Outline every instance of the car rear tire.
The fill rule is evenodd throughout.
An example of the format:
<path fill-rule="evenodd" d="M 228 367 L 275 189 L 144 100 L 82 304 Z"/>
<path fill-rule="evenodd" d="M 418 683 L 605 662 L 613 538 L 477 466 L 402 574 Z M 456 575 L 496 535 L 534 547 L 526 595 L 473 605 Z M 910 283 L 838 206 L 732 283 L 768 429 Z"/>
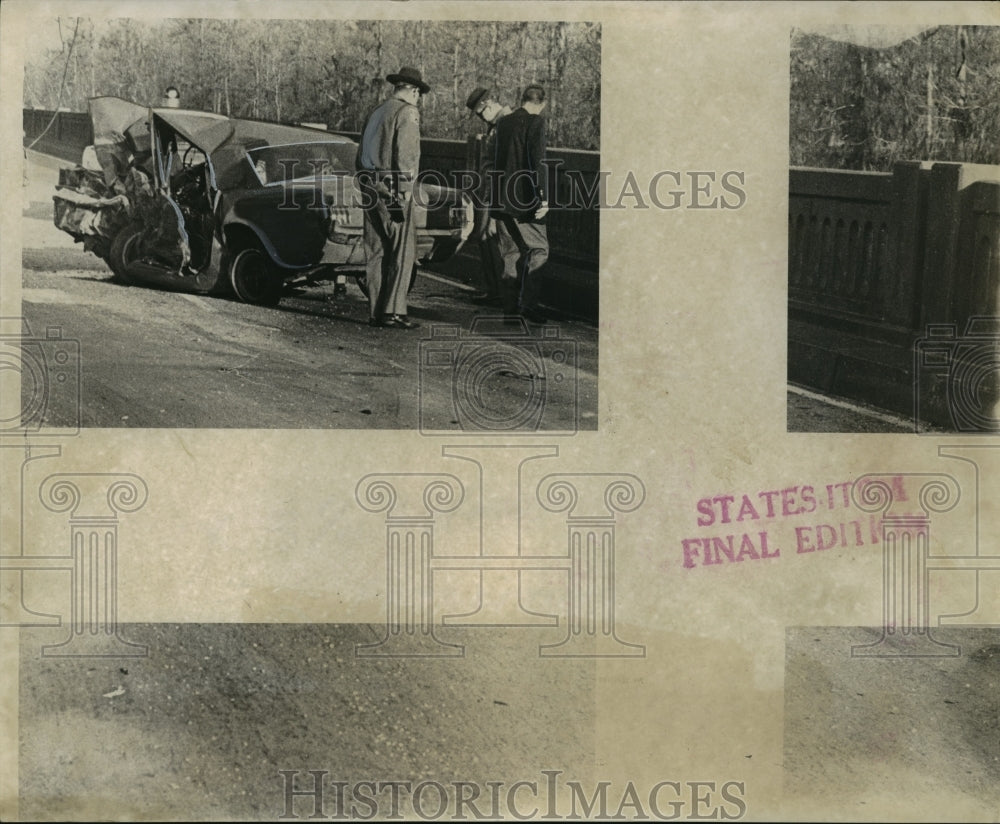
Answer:
<path fill-rule="evenodd" d="M 269 257 L 262 249 L 255 247 L 247 247 L 237 253 L 229 266 L 229 278 L 234 292 L 238 299 L 246 303 L 265 306 L 273 306 L 279 303 L 283 288 L 283 281 Z"/>
<path fill-rule="evenodd" d="M 130 285 L 134 282 L 127 270 L 129 266 L 140 257 L 140 241 L 143 230 L 142 224 L 129 224 L 116 235 L 111 245 L 107 258 L 107 262 L 113 273 L 113 280 L 121 284 Z"/>

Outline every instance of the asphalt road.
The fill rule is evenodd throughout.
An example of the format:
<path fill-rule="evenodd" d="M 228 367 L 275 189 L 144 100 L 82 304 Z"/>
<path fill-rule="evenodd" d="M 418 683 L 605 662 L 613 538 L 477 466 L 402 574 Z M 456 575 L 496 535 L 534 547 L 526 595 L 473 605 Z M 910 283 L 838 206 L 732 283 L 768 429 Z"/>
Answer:
<path fill-rule="evenodd" d="M 63 640 L 58 629 L 29 629 L 21 632 L 19 724 L 20 821 L 153 820 L 170 821 L 249 820 L 307 819 L 314 811 L 312 796 L 287 798 L 282 770 L 297 771 L 296 790 L 315 787 L 306 770 L 326 771 L 321 809 L 328 818 L 371 818 L 370 805 L 351 801 L 352 789 L 347 789 L 345 808 L 339 808 L 333 782 L 345 782 L 351 788 L 362 782 L 439 782 L 451 795 L 443 821 L 455 817 L 454 782 L 471 782 L 481 788 L 476 815 L 466 806 L 464 816 L 473 819 L 490 814 L 490 782 L 504 782 L 501 800 L 515 781 L 545 782 L 541 770 L 557 768 L 589 789 L 595 754 L 595 665 L 593 659 L 540 659 L 537 629 L 441 630 L 441 640 L 466 645 L 465 658 L 358 658 L 355 645 L 373 643 L 385 635 L 383 626 L 314 624 L 145 624 L 120 627 L 124 639 L 148 646 L 147 658 L 42 658 L 41 644 Z M 393 814 L 390 791 L 371 789 L 381 821 Z M 414 819 L 409 792 L 400 792 L 399 814 Z M 432 789 L 421 800 L 432 814 L 440 802 Z M 524 811 L 532 809 L 531 797 L 522 791 L 516 802 Z M 502 801 L 498 812 L 509 818 Z"/>
<path fill-rule="evenodd" d="M 938 821 L 943 799 L 948 799 L 951 821 L 997 821 L 1000 810 L 1000 635 L 997 629 L 949 626 L 933 630 L 934 639 L 957 646 L 962 653 L 953 657 L 851 657 L 851 647 L 877 642 L 881 631 L 856 627 L 792 627 L 786 633 L 784 740 L 785 794 L 801 801 L 802 820 L 829 820 L 830 811 L 837 810 L 836 820 L 853 821 L 903 820 Z"/>
<path fill-rule="evenodd" d="M 482 310 L 468 299 L 477 282 L 476 259 L 471 256 L 449 267 L 450 278 L 423 271 L 410 297 L 410 317 L 423 325 L 415 330 L 373 329 L 367 326 L 367 301 L 351 281 L 346 295 L 334 296 L 332 283 L 297 289 L 274 308 L 245 305 L 234 300 L 115 285 L 105 264 L 53 226 L 51 197 L 59 162 L 32 152 L 24 191 L 22 308 L 33 339 L 44 338 L 49 327 L 60 327 L 64 339 L 79 342 L 79 382 L 70 363 L 65 380 L 51 391 L 39 416 L 49 426 L 103 427 L 464 429 L 560 431 L 597 428 L 597 328 L 569 318 L 522 328 L 487 321 L 497 310 Z M 469 332 L 475 319 L 490 325 L 489 335 Z M 35 349 L 48 358 L 54 346 L 45 342 Z"/>

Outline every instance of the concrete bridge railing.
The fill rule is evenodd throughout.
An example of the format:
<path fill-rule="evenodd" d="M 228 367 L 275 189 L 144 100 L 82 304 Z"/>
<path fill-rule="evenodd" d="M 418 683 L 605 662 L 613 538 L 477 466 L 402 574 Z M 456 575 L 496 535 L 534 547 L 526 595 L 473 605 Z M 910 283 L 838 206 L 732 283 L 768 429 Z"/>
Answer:
<path fill-rule="evenodd" d="M 881 406 L 932 424 L 963 430 L 996 429 L 994 408 L 1000 401 L 1000 198 L 1000 167 L 968 164 L 900 162 L 888 174 L 796 168 L 790 170 L 788 282 L 789 316 L 788 378 L 792 382 L 833 394 Z"/>

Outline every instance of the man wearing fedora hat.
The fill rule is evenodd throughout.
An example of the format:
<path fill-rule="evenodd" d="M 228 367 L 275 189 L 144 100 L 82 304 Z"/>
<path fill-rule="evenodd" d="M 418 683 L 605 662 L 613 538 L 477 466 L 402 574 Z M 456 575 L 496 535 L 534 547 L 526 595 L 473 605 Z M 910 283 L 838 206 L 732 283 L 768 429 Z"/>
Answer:
<path fill-rule="evenodd" d="M 511 107 L 500 104 L 488 88 L 478 87 L 470 94 L 466 102 L 466 107 L 486 125 L 487 131 L 480 144 L 478 173 L 479 179 L 478 197 L 481 204 L 488 204 L 490 195 L 490 172 L 494 167 L 496 125 L 500 119 L 512 113 Z M 486 208 L 478 213 L 473 237 L 478 241 L 482 265 L 484 291 L 471 297 L 474 302 L 499 307 L 502 301 L 502 279 L 504 265 L 499 246 L 496 221 Z"/>
<path fill-rule="evenodd" d="M 419 169 L 420 153 L 420 121 L 417 101 L 430 89 L 416 68 L 405 66 L 385 79 L 394 85 L 393 94 L 370 114 L 363 130 L 356 161 L 364 209 L 364 243 L 371 326 L 410 329 L 420 325 L 407 319 L 407 294 L 411 273 L 416 261 L 416 241 L 412 194 Z"/>

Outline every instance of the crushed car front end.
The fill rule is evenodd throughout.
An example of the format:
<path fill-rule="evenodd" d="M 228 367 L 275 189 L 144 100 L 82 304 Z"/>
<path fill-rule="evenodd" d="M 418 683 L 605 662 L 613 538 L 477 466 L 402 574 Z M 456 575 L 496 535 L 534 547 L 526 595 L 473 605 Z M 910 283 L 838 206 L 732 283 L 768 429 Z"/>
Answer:
<path fill-rule="evenodd" d="M 62 171 L 55 199 L 54 224 L 106 261 L 119 280 L 201 293 L 231 292 L 246 302 L 272 304 L 279 301 L 285 283 L 302 277 L 322 281 L 343 272 L 364 273 L 365 261 L 363 244 L 364 202 L 353 167 L 358 145 L 348 137 L 312 128 L 231 118 L 219 114 L 189 110 L 151 109 L 116 98 L 95 98 L 90 106 L 95 138 L 90 165 Z M 472 200 L 465 192 L 423 181 L 413 190 L 418 260 L 438 262 L 454 255 L 472 233 L 475 218 Z"/>

